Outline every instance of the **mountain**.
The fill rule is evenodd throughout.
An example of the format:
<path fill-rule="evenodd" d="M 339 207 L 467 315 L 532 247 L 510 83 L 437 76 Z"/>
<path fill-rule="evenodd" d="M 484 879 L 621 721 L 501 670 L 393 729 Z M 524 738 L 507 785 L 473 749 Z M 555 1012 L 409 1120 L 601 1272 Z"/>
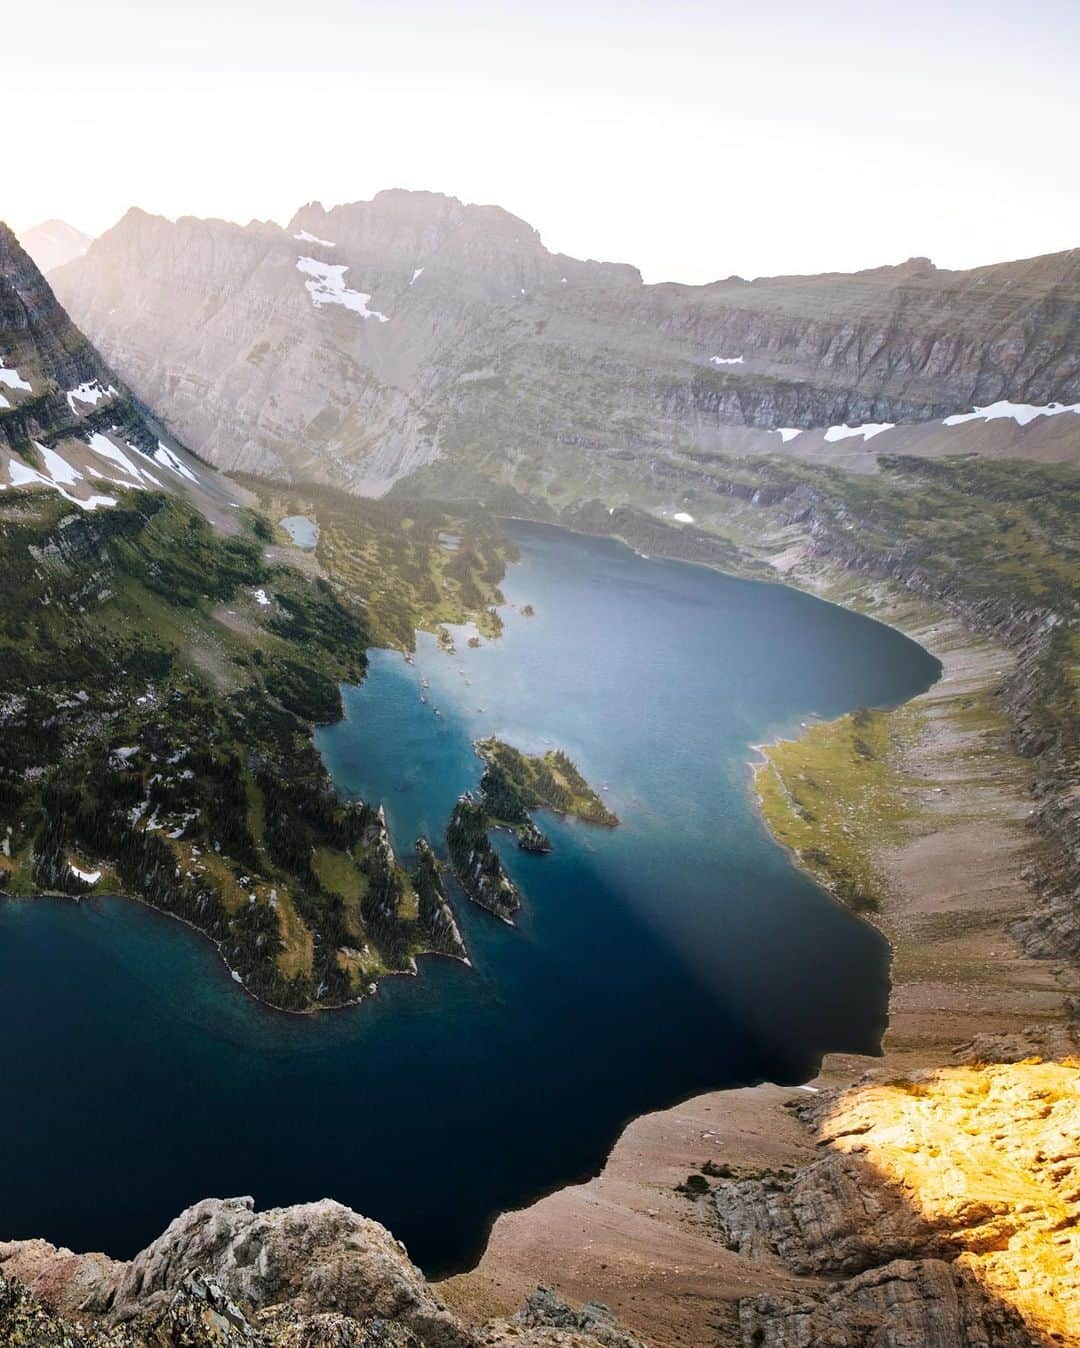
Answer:
<path fill-rule="evenodd" d="M 0 222 L 0 486 L 43 484 L 80 503 L 94 502 L 93 481 L 123 488 L 166 490 L 184 484 L 196 489 L 204 499 L 222 495 L 221 481 L 200 473 L 178 445 L 165 445 L 164 434 L 65 312 L 38 268 L 10 229 Z"/>
<path fill-rule="evenodd" d="M 548 452 L 567 448 L 581 461 L 615 451 L 709 450 L 811 452 L 794 431 L 835 428 L 878 430 L 887 423 L 923 423 L 1005 400 L 1038 406 L 1080 401 L 1080 250 L 961 272 L 941 271 L 923 258 L 850 275 L 723 280 L 706 286 L 645 285 L 634 267 L 552 255 L 529 225 L 497 207 L 469 205 L 432 193 L 387 191 L 368 201 L 327 209 L 312 202 L 286 227 L 183 218 L 175 223 L 134 210 L 53 278 L 60 297 L 105 353 L 175 430 L 221 467 L 297 479 L 312 477 L 376 495 L 437 458 L 448 464 L 528 459 L 542 468 Z M 1023 440 L 1045 436 L 1050 418 L 1042 418 Z"/>
<path fill-rule="evenodd" d="M 883 779 L 882 829 L 865 844 L 898 853 L 892 813 L 911 821 L 913 845 L 952 846 L 925 803 L 950 800 L 969 847 L 986 848 L 994 923 L 988 984 L 963 981 L 992 923 L 957 906 L 952 873 L 929 853 L 933 889 L 901 888 L 898 960 L 926 933 L 917 968 L 908 1013 L 952 1042 L 961 1003 L 981 1029 L 937 1081 L 886 1073 L 845 1101 L 811 1090 L 792 1169 L 757 1149 L 775 1122 L 755 1126 L 754 1166 L 732 1168 L 711 1131 L 695 1134 L 693 1156 L 718 1155 L 683 1183 L 665 1161 L 661 1203 L 697 1202 L 693 1223 L 716 1233 L 716 1278 L 738 1297 L 742 1343 L 777 1348 L 812 1341 L 1028 1344 L 1046 1308 L 1065 1307 L 1050 1337 L 1065 1343 L 1076 1281 L 1066 1236 L 1076 1228 L 1076 1184 L 1060 1139 L 1075 1137 L 1075 1067 L 1032 1055 L 1066 1056 L 1058 1038 L 1025 1040 L 1015 1072 L 961 1064 L 997 1061 L 997 1013 L 1053 1019 L 1048 980 L 1014 972 L 1019 948 L 1059 969 L 1080 958 L 1077 665 L 1080 475 L 1070 464 L 1015 461 L 1077 455 L 1077 253 L 952 274 L 919 261 L 854 276 L 646 288 L 632 269 L 550 256 L 531 229 L 500 210 L 396 192 L 335 212 L 307 206 L 289 227 L 158 220 L 135 212 L 59 276 L 74 310 L 103 335 L 107 360 L 73 323 L 11 232 L 0 228 L 0 529 L 0 891 L 133 894 L 207 933 L 242 986 L 269 1003 L 301 1011 L 355 1000 L 425 949 L 463 954 L 447 897 L 394 859 L 381 813 L 337 798 L 311 741 L 313 723 L 339 714 L 338 681 L 360 679 L 371 637 L 407 647 L 414 628 L 493 610 L 504 559 L 477 522 L 498 487 L 535 513 L 660 554 L 784 579 L 940 640 L 956 668 L 936 707 L 892 727 L 926 749 L 915 773 L 878 755 L 865 711 L 842 758 Z M 509 1340 L 539 1348 L 635 1348 L 597 1307 L 574 1312 L 540 1293 L 514 1321 L 477 1326 L 427 1285 L 386 1232 L 330 1201 L 258 1214 L 250 1199 L 209 1199 L 188 1210 L 130 1264 L 23 1241 L 0 1242 L 0 1340 L 106 1348 L 194 1345 L 480 1348 Z M 839 894 L 857 827 L 842 793 L 826 814 L 831 780 L 801 771 L 787 803 L 820 841 L 800 859 Z M 225 479 L 157 426 L 155 403 L 215 462 L 390 494 L 372 502 L 320 485 Z M 971 781 L 1009 784 L 1008 798 L 964 796 L 955 766 L 1001 739 L 1006 716 L 1023 762 L 976 759 Z M 304 512 L 319 543 L 311 555 L 289 548 L 273 521 Z M 422 493 L 472 498 L 457 518 L 415 499 Z M 756 1294 L 733 1259 L 760 1256 L 767 1290 Z M 618 1270 L 634 1301 L 649 1293 L 641 1262 Z M 709 1315 L 708 1342 L 736 1342 L 740 1329 Z M 638 1252 L 642 1189 L 632 1186 Z"/>
<path fill-rule="evenodd" d="M 93 238 L 63 221 L 53 219 L 41 223 L 21 233 L 19 237 L 21 244 L 44 274 L 85 254 Z"/>

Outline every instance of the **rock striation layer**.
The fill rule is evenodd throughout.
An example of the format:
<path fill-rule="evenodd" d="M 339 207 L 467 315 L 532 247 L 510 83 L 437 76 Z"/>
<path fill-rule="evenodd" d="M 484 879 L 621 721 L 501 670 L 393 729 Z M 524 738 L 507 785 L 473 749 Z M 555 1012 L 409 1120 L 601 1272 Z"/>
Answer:
<path fill-rule="evenodd" d="M 726 1181 L 715 1189 L 714 1200 L 722 1231 L 738 1253 L 760 1259 L 773 1255 L 799 1274 L 845 1280 L 809 1298 L 798 1292 L 760 1296 L 741 1305 L 744 1340 L 777 1348 L 813 1342 L 828 1330 L 830 1343 L 877 1342 L 866 1334 L 875 1325 L 884 1342 L 940 1344 L 1028 1344 L 1042 1339 L 1076 1343 L 1080 1320 L 1080 1064 L 1035 1060 L 949 1068 L 817 1098 L 799 1108 L 826 1154 L 793 1173 Z"/>

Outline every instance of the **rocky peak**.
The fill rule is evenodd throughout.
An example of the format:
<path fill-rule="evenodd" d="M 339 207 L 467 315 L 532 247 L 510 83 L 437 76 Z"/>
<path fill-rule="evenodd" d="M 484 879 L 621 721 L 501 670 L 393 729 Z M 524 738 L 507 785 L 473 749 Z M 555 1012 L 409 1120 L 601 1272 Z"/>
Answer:
<path fill-rule="evenodd" d="M 71 322 L 38 267 L 10 228 L 0 221 L 0 361 L 9 368 L 18 368 L 22 379 L 32 385 L 22 393 L 39 394 L 50 380 L 71 385 L 107 375 L 107 370 L 87 341 Z M 11 382 L 5 388 L 15 388 Z"/>
<path fill-rule="evenodd" d="M 85 421 L 108 405 L 117 419 L 142 423 L 120 382 L 68 316 L 42 274 L 9 227 L 0 222 L 0 456 L 6 450 L 24 453 L 37 441 L 53 439 L 69 431 L 78 435 Z"/>
<path fill-rule="evenodd" d="M 208 1199 L 184 1211 L 160 1237 L 128 1264 L 100 1255 L 77 1255 L 41 1241 L 0 1242 L 0 1341 L 41 1348 L 62 1343 L 67 1348 L 478 1348 L 512 1343 L 525 1348 L 642 1348 L 602 1306 L 589 1304 L 575 1312 L 547 1289 L 539 1289 L 519 1317 L 481 1327 L 467 1324 L 448 1309 L 386 1228 L 330 1200 L 259 1213 L 251 1198 Z"/>
<path fill-rule="evenodd" d="M 1006 399 L 1040 405 L 1080 401 L 1080 262 L 1075 252 L 963 272 L 941 271 L 925 258 L 848 275 L 731 279 L 706 286 L 643 285 L 635 268 L 551 254 L 530 225 L 498 207 L 465 204 L 451 196 L 394 189 L 346 206 L 302 206 L 287 228 L 184 219 L 172 223 L 132 211 L 81 258 L 55 273 L 59 294 L 144 400 L 217 465 L 288 477 L 298 473 L 375 495 L 439 457 L 467 467 L 526 455 L 543 462 L 554 446 L 572 446 L 584 461 L 612 450 L 736 450 L 744 428 L 827 428 L 930 421 Z"/>
<path fill-rule="evenodd" d="M 326 209 L 317 201 L 300 208 L 286 229 L 290 237 L 302 235 L 334 247 L 333 260 L 345 260 L 387 284 L 403 278 L 407 286 L 423 277 L 426 290 L 434 280 L 440 289 L 500 304 L 538 287 L 557 287 L 568 271 L 611 283 L 640 284 L 636 269 L 605 263 L 589 263 L 550 254 L 531 225 L 498 206 L 465 204 L 457 198 L 437 193 L 392 189 L 379 192 L 373 199 Z"/>
<path fill-rule="evenodd" d="M 89 511 L 117 503 L 107 488 L 174 489 L 199 485 L 180 448 L 166 446 L 160 438 L 165 435 L 69 317 L 35 263 L 6 224 L 0 223 L 0 492 L 17 485 L 58 491 L 67 501 Z M 84 521 L 67 532 L 69 551 L 83 539 Z M 64 561 L 61 550 L 43 562 Z"/>

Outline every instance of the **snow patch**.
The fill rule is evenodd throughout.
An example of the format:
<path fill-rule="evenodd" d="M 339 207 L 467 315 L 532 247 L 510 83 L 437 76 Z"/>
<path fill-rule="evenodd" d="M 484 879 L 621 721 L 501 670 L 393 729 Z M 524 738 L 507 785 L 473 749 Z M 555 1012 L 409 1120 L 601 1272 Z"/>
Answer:
<path fill-rule="evenodd" d="M 976 407 L 972 413 L 958 414 L 945 418 L 943 424 L 950 427 L 980 419 L 987 422 L 993 420 L 1011 418 L 1020 426 L 1025 426 L 1039 416 L 1053 416 L 1068 412 L 1080 414 L 1080 403 L 1066 405 L 1055 402 L 1045 405 L 1018 404 L 1003 400 L 984 407 Z"/>
<path fill-rule="evenodd" d="M 11 403 L 8 401 L 4 395 L 0 394 L 0 409 L 7 409 L 11 407 Z"/>
<path fill-rule="evenodd" d="M 100 432 L 94 432 L 88 441 L 90 449 L 118 467 L 138 485 L 144 480 L 157 487 L 162 486 L 153 475 L 136 466 L 121 449 Z M 130 485 L 111 479 L 118 485 Z"/>
<path fill-rule="evenodd" d="M 409 285 L 412 286 L 417 281 L 426 269 L 422 266 L 414 269 Z"/>
<path fill-rule="evenodd" d="M 14 458 L 10 460 L 8 466 L 11 486 L 25 486 L 40 485 L 57 492 L 70 503 L 86 511 L 92 511 L 100 507 L 111 507 L 117 504 L 115 499 L 107 496 L 93 495 L 85 499 L 74 496 L 67 491 L 62 483 L 71 484 L 70 474 L 76 472 L 65 461 L 55 456 L 58 461 L 57 468 L 61 475 L 61 481 L 43 474 Z M 44 454 L 44 447 L 35 443 L 35 447 Z"/>
<path fill-rule="evenodd" d="M 304 283 L 316 307 L 328 304 L 341 305 L 365 318 L 375 318 L 380 322 L 389 322 L 388 316 L 369 308 L 370 294 L 349 289 L 345 284 L 344 275 L 349 268 L 344 265 L 331 265 L 306 256 L 301 256 L 297 262 L 297 270 L 311 278 Z"/>
<path fill-rule="evenodd" d="M 89 446 L 94 452 L 111 462 L 135 480 L 138 481 L 141 475 L 140 470 L 135 467 L 123 452 L 102 434 L 96 432 L 90 437 Z"/>
<path fill-rule="evenodd" d="M 270 606 L 271 601 L 265 590 L 260 588 L 253 591 L 254 598 L 260 606 Z"/>
<path fill-rule="evenodd" d="M 156 462 L 180 476 L 194 483 L 198 484 L 198 479 L 177 456 L 164 443 L 159 441 L 158 447 L 153 456 Z"/>
<path fill-rule="evenodd" d="M 740 365 L 745 363 L 743 355 L 732 357 L 723 357 L 715 355 L 709 358 L 710 362 L 717 366 L 723 366 Z"/>
<path fill-rule="evenodd" d="M 0 358 L 0 382 L 14 390 L 32 391 L 31 384 L 22 379 L 15 368 L 6 368 Z"/>
<path fill-rule="evenodd" d="M 73 864 L 69 863 L 69 869 L 73 875 L 88 885 L 96 885 L 101 878 L 101 871 L 85 872 Z"/>
<path fill-rule="evenodd" d="M 293 235 L 296 240 L 328 247 L 335 247 L 336 243 L 318 237 L 305 230 L 301 231 Z"/>
<path fill-rule="evenodd" d="M 783 443 L 788 443 L 802 433 L 802 428 L 797 428 L 787 427 L 785 428 L 775 428 L 775 433 L 779 434 Z"/>
<path fill-rule="evenodd" d="M 827 442 L 832 443 L 855 437 L 862 437 L 864 442 L 883 432 L 894 428 L 895 423 L 868 423 L 850 428 L 847 424 L 829 427 L 826 431 L 824 437 Z"/>
<path fill-rule="evenodd" d="M 684 512 L 675 512 L 672 518 L 677 522 L 685 524 L 694 524 L 694 518 L 691 514 Z"/>
<path fill-rule="evenodd" d="M 34 447 L 44 460 L 48 475 L 54 483 L 72 487 L 84 476 L 55 451 L 35 441 Z"/>
<path fill-rule="evenodd" d="M 94 406 L 103 398 L 116 396 L 117 390 L 111 385 L 106 389 L 102 388 L 98 380 L 85 382 L 66 394 L 67 401 L 73 414 L 79 415 L 79 410 L 75 405 L 76 401 Z"/>

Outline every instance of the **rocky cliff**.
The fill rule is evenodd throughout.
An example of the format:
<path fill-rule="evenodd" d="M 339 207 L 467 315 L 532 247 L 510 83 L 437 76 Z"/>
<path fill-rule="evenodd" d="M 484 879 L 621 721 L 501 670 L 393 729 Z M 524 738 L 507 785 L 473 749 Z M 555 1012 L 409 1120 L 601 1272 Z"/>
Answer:
<path fill-rule="evenodd" d="M 550 254 L 530 226 L 495 207 L 468 206 L 437 194 L 394 191 L 330 211 L 311 203 L 286 227 L 183 218 L 174 223 L 135 210 L 53 278 L 61 299 L 138 392 L 181 435 L 221 466 L 295 478 L 309 476 L 376 494 L 436 458 L 469 464 L 482 455 L 539 454 L 559 445 L 585 457 L 626 447 L 657 450 L 725 445 L 747 427 L 774 429 L 923 421 L 1005 398 L 1039 404 L 1080 399 L 1080 251 L 960 273 L 939 271 L 924 259 L 856 274 L 721 281 L 708 286 L 644 285 L 634 268 Z"/>
<path fill-rule="evenodd" d="M 330 1200 L 256 1213 L 252 1198 L 203 1201 L 182 1213 L 156 1241 L 127 1264 L 100 1255 L 78 1255 L 37 1240 L 0 1243 L 0 1340 L 14 1348 L 303 1348 L 478 1348 L 513 1341 L 527 1348 L 642 1348 L 601 1306 L 573 1310 L 546 1289 L 539 1289 L 516 1318 L 477 1327 L 451 1314 L 387 1229 Z"/>
<path fill-rule="evenodd" d="M 807 1293 L 767 1294 L 741 1304 L 743 1341 L 778 1348 L 814 1342 L 847 1344 L 912 1342 L 927 1345 L 1074 1343 L 1080 1321 L 1080 1198 L 1076 1139 L 1080 1125 L 1080 1071 L 1075 1062 L 1045 1063 L 1036 1058 L 1017 1063 L 950 1068 L 813 1099 L 799 1108 L 814 1132 L 822 1158 L 796 1171 L 721 1183 L 713 1193 L 721 1228 L 732 1248 L 756 1258 L 776 1258 L 793 1271 L 829 1281 Z"/>
<path fill-rule="evenodd" d="M 81 435 L 88 426 L 119 424 L 149 447 L 157 447 L 142 414 L 133 403 L 125 387 L 70 319 L 33 261 L 10 230 L 0 222 L 0 450 L 24 451 L 35 440 L 51 440 L 71 431 Z"/>

